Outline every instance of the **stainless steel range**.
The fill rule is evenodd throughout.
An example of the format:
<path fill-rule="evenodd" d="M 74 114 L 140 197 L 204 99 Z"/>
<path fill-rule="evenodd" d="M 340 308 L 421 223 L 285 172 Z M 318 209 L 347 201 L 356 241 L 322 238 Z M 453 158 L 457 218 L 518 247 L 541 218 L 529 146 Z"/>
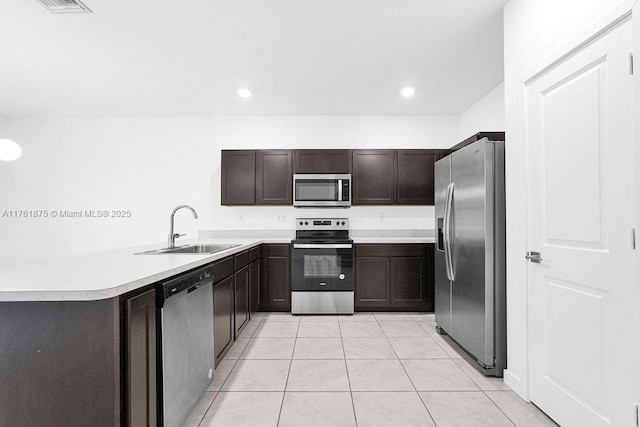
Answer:
<path fill-rule="evenodd" d="M 291 298 L 292 314 L 353 314 L 354 310 L 354 259 L 353 240 L 349 238 L 349 218 L 296 218 L 296 237 L 292 242 L 292 294 Z"/>

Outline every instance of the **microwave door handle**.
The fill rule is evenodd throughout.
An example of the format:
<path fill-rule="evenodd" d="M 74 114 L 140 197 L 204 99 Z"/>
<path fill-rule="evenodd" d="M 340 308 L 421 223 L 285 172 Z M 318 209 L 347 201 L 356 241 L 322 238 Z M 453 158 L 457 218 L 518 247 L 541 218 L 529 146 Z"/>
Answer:
<path fill-rule="evenodd" d="M 342 191 L 342 179 L 338 179 L 337 181 L 338 189 L 338 201 L 342 201 L 343 192 Z"/>

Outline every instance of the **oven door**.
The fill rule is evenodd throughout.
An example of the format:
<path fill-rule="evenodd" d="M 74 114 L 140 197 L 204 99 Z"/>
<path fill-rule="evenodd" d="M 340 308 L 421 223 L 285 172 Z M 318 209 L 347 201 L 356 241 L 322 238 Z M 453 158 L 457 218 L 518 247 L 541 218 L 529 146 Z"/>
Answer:
<path fill-rule="evenodd" d="M 352 244 L 298 243 L 294 243 L 292 253 L 292 280 L 291 287 L 292 291 L 353 291 L 353 275 L 354 253 Z"/>

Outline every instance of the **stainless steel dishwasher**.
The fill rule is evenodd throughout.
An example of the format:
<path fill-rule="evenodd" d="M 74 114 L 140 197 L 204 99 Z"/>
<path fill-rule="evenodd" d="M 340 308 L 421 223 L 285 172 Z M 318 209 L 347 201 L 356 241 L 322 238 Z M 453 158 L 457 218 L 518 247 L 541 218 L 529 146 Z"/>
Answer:
<path fill-rule="evenodd" d="M 214 273 L 212 267 L 206 267 L 189 273 L 162 284 L 158 300 L 161 334 L 158 354 L 161 358 L 158 376 L 158 392 L 161 402 L 158 406 L 160 423 L 165 427 L 181 427 L 212 381 L 214 370 L 213 288 Z"/>

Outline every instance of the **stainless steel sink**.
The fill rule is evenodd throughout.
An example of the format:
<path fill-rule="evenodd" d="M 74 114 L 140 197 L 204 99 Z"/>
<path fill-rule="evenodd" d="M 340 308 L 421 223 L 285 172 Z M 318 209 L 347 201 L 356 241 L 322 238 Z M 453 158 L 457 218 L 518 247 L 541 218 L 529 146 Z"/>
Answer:
<path fill-rule="evenodd" d="M 137 253 L 135 255 L 142 254 L 150 255 L 163 254 L 210 254 L 225 250 L 234 247 L 241 246 L 238 244 L 197 244 L 193 245 L 185 245 L 172 248 L 165 248 Z"/>

